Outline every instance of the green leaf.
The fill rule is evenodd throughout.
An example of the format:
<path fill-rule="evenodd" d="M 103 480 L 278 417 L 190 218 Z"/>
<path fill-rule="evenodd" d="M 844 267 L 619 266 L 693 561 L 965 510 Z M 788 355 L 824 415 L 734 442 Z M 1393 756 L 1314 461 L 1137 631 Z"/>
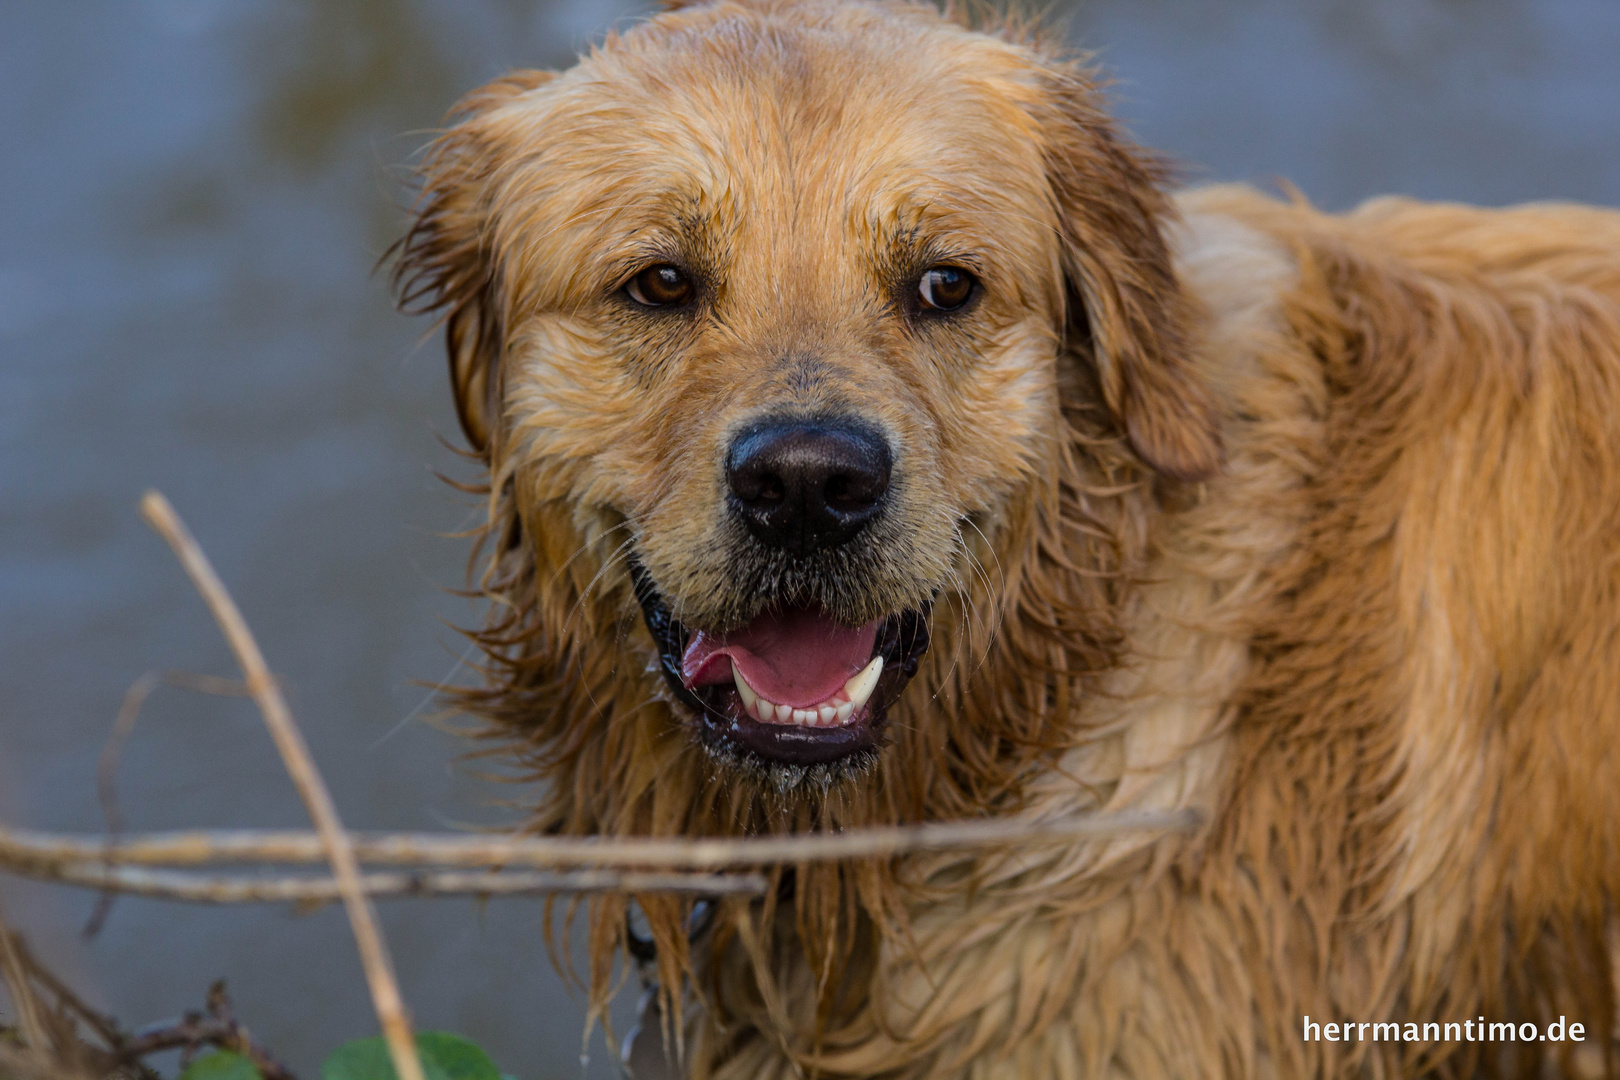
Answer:
<path fill-rule="evenodd" d="M 468 1039 L 445 1032 L 422 1032 L 415 1040 L 424 1060 L 424 1069 L 428 1060 L 435 1062 L 450 1080 L 502 1080 L 502 1074 L 482 1049 Z"/>
<path fill-rule="evenodd" d="M 321 1066 L 322 1080 L 397 1080 L 383 1039 L 378 1037 L 346 1042 L 329 1055 Z"/>
<path fill-rule="evenodd" d="M 465 1038 L 445 1032 L 424 1032 L 417 1035 L 416 1042 L 426 1080 L 502 1080 L 502 1075 L 481 1048 Z M 398 1080 L 383 1037 L 375 1037 L 348 1042 L 330 1054 L 321 1067 L 322 1080 Z M 182 1080 L 240 1080 L 236 1077 L 182 1078 Z"/>
<path fill-rule="evenodd" d="M 260 1073 L 250 1059 L 233 1051 L 219 1050 L 193 1060 L 181 1074 L 179 1080 L 262 1080 Z"/>

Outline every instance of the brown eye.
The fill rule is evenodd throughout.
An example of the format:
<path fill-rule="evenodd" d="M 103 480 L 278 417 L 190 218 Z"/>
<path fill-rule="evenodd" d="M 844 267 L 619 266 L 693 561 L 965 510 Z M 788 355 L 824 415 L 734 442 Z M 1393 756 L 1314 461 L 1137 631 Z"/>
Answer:
<path fill-rule="evenodd" d="M 963 306 L 972 295 L 975 279 L 968 271 L 952 266 L 936 266 L 926 271 L 918 282 L 918 292 L 924 308 L 941 311 L 953 311 Z"/>
<path fill-rule="evenodd" d="M 681 304 L 689 300 L 693 292 L 692 281 L 679 269 L 669 264 L 659 264 L 645 268 L 633 277 L 625 287 L 626 294 L 637 303 L 649 307 L 658 307 Z"/>

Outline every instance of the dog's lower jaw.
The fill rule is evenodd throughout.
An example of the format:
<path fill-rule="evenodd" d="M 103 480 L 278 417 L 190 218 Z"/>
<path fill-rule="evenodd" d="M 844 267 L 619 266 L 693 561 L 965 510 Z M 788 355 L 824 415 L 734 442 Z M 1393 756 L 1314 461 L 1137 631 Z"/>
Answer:
<path fill-rule="evenodd" d="M 877 767 L 883 743 L 881 739 L 872 745 L 855 750 L 830 761 L 813 764 L 797 764 L 770 760 L 743 748 L 699 720 L 695 722 L 697 740 L 716 769 L 755 782 L 762 789 L 781 797 L 810 794 L 825 794 L 840 786 L 859 782 Z"/>

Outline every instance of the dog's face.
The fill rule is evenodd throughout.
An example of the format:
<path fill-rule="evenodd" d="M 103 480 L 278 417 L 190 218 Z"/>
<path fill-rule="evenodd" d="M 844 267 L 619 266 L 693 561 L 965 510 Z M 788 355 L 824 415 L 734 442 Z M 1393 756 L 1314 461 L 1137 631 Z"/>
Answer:
<path fill-rule="evenodd" d="M 428 197 L 402 267 L 432 303 L 449 305 L 452 366 L 463 423 L 522 522 L 540 590 L 586 552 L 594 572 L 575 605 L 634 594 L 649 636 L 618 634 L 602 644 L 668 686 L 679 718 L 721 757 L 792 769 L 869 759 L 883 743 L 884 715 L 919 669 L 937 597 L 964 592 L 1015 516 L 1055 487 L 1067 446 L 1063 395 L 1083 382 L 1147 466 L 1181 478 L 1207 473 L 1219 454 L 1202 396 L 1177 373 L 1184 316 L 1155 220 L 1162 207 L 1149 170 L 1115 139 L 1080 73 L 1000 38 L 968 32 L 928 9 L 893 4 L 717 4 L 666 13 L 613 40 L 564 74 L 520 76 L 483 91 L 428 164 Z M 1086 365 L 1087 376 L 1060 392 L 1064 358 Z"/>

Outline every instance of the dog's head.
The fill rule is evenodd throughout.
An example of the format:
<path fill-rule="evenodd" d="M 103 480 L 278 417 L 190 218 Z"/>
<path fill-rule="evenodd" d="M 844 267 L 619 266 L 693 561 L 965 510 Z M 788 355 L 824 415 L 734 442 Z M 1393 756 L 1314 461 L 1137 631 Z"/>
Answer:
<path fill-rule="evenodd" d="M 455 398 L 467 437 L 491 467 L 499 631 L 487 637 L 512 695 L 485 697 L 491 711 L 577 749 L 588 737 L 564 725 L 610 724 L 654 701 L 658 721 L 708 748 L 708 769 L 738 763 L 787 781 L 841 775 L 882 755 L 886 717 L 925 661 L 936 606 L 1009 614 L 1008 573 L 1103 573 L 1085 558 L 1084 457 L 1114 460 L 1104 478 L 1201 478 L 1217 466 L 1220 450 L 1207 401 L 1184 362 L 1188 317 L 1159 227 L 1167 208 L 1153 163 L 1116 134 L 1083 67 L 1006 36 L 972 32 L 928 7 L 899 3 L 724 1 L 668 11 L 608 40 L 567 72 L 518 74 L 475 93 L 424 163 L 425 195 L 398 268 L 408 296 L 445 311 Z M 1056 634 L 1088 618 L 1057 593 L 1036 602 Z M 556 721 L 517 712 L 559 708 L 571 679 L 592 704 Z M 1019 641 L 1024 669 L 1063 665 L 1026 637 Z M 633 755 L 670 740 L 645 728 L 619 748 Z"/>

